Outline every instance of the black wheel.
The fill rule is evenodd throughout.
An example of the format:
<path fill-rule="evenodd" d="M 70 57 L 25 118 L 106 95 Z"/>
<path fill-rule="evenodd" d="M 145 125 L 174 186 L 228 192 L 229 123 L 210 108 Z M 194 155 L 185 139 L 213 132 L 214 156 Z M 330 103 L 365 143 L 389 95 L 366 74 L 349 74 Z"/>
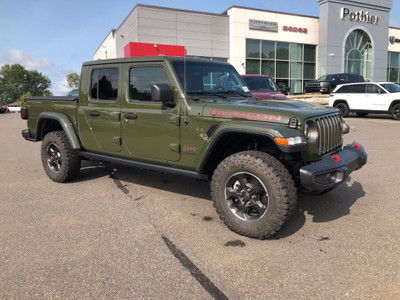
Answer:
<path fill-rule="evenodd" d="M 282 226 L 296 206 L 297 195 L 294 183 L 288 171 L 278 160 L 267 154 L 255 151 L 244 151 L 230 156 L 221 162 L 214 173 L 211 184 L 211 194 L 216 210 L 219 215 L 221 220 L 232 230 L 242 235 L 254 238 L 265 239 L 275 234 Z"/>
<path fill-rule="evenodd" d="M 64 131 L 55 131 L 47 134 L 43 139 L 41 147 L 41 154 L 42 164 L 46 173 L 53 181 L 60 182 L 65 182 L 73 180 L 79 176 L 80 166 L 80 158 L 77 153 L 77 151 L 71 148 L 69 141 Z"/>
<path fill-rule="evenodd" d="M 356 112 L 357 116 L 362 117 L 364 117 L 368 115 L 368 113 L 364 112 L 357 112 L 357 114 Z"/>
<path fill-rule="evenodd" d="M 342 102 L 341 103 L 335 104 L 334 107 L 338 109 L 339 109 L 339 110 L 343 117 L 347 117 L 349 114 L 349 108 L 347 104 Z"/>
<path fill-rule="evenodd" d="M 392 109 L 392 115 L 393 119 L 398 120 L 400 120 L 400 103 L 397 104 L 396 103 Z"/>

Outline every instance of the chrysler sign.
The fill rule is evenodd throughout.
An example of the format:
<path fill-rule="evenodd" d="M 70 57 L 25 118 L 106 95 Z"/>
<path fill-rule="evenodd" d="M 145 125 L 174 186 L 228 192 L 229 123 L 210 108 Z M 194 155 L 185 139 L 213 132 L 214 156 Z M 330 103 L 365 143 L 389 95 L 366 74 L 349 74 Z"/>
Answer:
<path fill-rule="evenodd" d="M 265 21 L 249 19 L 249 28 L 251 29 L 255 29 L 267 31 L 272 31 L 277 32 L 278 30 L 278 23 L 276 22 Z"/>

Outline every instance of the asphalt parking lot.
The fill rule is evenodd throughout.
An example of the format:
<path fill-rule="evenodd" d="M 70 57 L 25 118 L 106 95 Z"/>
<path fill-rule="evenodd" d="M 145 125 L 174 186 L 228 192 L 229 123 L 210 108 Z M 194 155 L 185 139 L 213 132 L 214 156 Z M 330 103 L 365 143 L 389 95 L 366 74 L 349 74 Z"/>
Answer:
<path fill-rule="evenodd" d="M 400 206 L 399 201 L 400 181 L 400 123 L 385 116 L 377 116 L 362 118 L 352 117 L 346 118 L 352 130 L 345 137 L 345 143 L 359 141 L 369 154 L 367 166 L 351 174 L 351 179 L 336 189 L 324 195 L 300 195 L 295 213 L 283 229 L 272 239 L 261 241 L 242 237 L 230 231 L 218 218 L 210 200 L 208 183 L 176 176 L 111 165 L 105 167 L 84 163 L 79 180 L 65 184 L 53 183 L 43 171 L 40 160 L 40 143 L 26 142 L 20 134 L 27 124 L 16 114 L 0 114 L 0 299 L 269 299 L 400 299 Z"/>

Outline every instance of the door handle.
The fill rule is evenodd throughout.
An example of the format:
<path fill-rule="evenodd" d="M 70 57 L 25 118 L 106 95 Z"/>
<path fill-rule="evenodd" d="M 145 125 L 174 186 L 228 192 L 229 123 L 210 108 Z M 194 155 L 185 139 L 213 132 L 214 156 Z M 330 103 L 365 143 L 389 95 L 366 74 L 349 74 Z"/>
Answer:
<path fill-rule="evenodd" d="M 139 117 L 135 114 L 128 113 L 130 114 L 123 114 L 123 117 L 127 120 L 134 120 L 138 118 Z"/>
<path fill-rule="evenodd" d="M 95 117 L 100 116 L 100 112 L 94 111 L 90 111 L 89 110 L 88 115 L 91 116 Z"/>

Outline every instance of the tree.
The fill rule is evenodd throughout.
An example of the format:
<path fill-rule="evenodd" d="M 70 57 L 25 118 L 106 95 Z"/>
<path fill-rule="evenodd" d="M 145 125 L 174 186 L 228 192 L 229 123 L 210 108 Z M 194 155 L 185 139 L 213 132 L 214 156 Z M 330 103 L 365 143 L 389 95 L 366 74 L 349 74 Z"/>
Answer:
<path fill-rule="evenodd" d="M 41 96 L 49 92 L 49 87 L 51 86 L 51 82 L 49 78 L 41 73 L 35 70 L 32 71 L 27 69 L 19 64 L 15 64 L 11 65 L 7 64 L 1 67 L 0 72 L 0 97 L 1 101 L 7 103 L 11 103 L 19 99 L 25 94 L 30 92 L 31 96 Z"/>
<path fill-rule="evenodd" d="M 67 80 L 69 87 L 77 89 L 79 89 L 80 81 L 80 76 L 75 72 L 74 72 L 67 75 Z"/>

